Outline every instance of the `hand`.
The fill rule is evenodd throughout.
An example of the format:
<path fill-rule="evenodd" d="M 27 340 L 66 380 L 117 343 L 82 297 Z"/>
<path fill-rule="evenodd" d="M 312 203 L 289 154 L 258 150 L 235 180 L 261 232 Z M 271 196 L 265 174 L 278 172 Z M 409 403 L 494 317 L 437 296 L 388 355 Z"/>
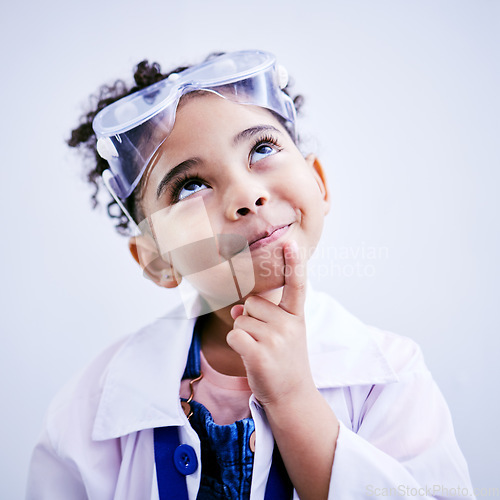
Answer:
<path fill-rule="evenodd" d="M 315 389 L 308 361 L 304 307 L 306 287 L 305 269 L 306 261 L 299 254 L 297 243 L 293 241 L 283 245 L 285 283 L 280 303 L 277 305 L 259 296 L 250 296 L 243 305 L 234 306 L 231 311 L 234 322 L 233 330 L 227 334 L 227 344 L 241 356 L 245 366 L 250 387 L 256 398 L 264 407 L 297 398 Z"/>
<path fill-rule="evenodd" d="M 255 396 L 265 409 L 267 418 L 290 478 L 300 498 L 306 500 L 327 499 L 339 427 L 337 417 L 316 388 L 309 367 L 304 316 L 305 288 L 305 259 L 301 259 L 295 241 L 283 245 L 285 283 L 281 300 L 278 306 L 260 296 L 251 296 L 241 305 L 234 306 L 231 311 L 235 327 L 227 334 L 227 343 L 241 356 L 246 369 L 250 387 Z"/>

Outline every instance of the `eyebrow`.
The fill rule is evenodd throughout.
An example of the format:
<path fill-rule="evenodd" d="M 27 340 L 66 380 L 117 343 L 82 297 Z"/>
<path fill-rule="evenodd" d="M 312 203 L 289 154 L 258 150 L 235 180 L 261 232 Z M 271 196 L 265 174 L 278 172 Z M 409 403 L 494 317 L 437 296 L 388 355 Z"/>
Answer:
<path fill-rule="evenodd" d="M 271 125 L 256 125 L 258 126 L 251 127 L 240 132 L 234 137 L 233 142 L 234 144 L 238 144 L 240 142 L 261 132 L 266 131 L 271 131 L 279 133 L 281 132 L 275 127 Z"/>
<path fill-rule="evenodd" d="M 195 157 L 186 160 L 180 163 L 167 172 L 160 182 L 158 186 L 156 192 L 156 196 L 158 200 L 164 192 L 166 188 L 171 182 L 174 178 L 182 175 L 186 173 L 201 162 L 200 158 Z"/>
<path fill-rule="evenodd" d="M 157 200 L 161 197 L 169 183 L 176 177 L 180 176 L 186 173 L 191 169 L 201 163 L 201 158 L 195 157 L 186 160 L 180 163 L 167 172 L 158 185 L 156 192 Z M 275 127 L 271 125 L 258 125 L 246 129 L 238 133 L 233 139 L 233 143 L 237 144 L 246 139 L 264 131 L 270 131 L 280 133 L 280 131 Z"/>

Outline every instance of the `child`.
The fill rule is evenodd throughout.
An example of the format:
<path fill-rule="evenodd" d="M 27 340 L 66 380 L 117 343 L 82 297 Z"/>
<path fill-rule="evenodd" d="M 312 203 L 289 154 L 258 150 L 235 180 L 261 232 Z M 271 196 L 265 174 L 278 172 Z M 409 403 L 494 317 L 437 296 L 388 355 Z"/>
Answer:
<path fill-rule="evenodd" d="M 185 302 L 184 320 L 175 311 L 107 350 L 52 402 L 43 435 L 33 454 L 28 491 L 29 499 L 231 499 L 332 498 L 347 499 L 389 495 L 448 498 L 473 496 L 466 464 L 456 442 L 449 410 L 422 359 L 421 351 L 411 340 L 364 325 L 328 296 L 312 291 L 306 281 L 306 261 L 318 243 L 329 206 L 329 194 L 322 165 L 314 154 L 303 157 L 297 146 L 294 103 L 286 91 L 287 75 L 270 54 L 255 50 L 213 56 L 201 64 L 162 75 L 158 65 L 139 64 L 135 77 L 137 86 L 129 91 L 121 83 L 105 90 L 95 109 L 74 132 L 68 144 L 100 153 L 88 178 L 95 186 L 100 175 L 125 215 L 118 215 L 120 229 L 134 231 L 128 247 L 146 275 L 161 287 L 172 288 L 188 283 L 198 292 L 196 302 Z"/>

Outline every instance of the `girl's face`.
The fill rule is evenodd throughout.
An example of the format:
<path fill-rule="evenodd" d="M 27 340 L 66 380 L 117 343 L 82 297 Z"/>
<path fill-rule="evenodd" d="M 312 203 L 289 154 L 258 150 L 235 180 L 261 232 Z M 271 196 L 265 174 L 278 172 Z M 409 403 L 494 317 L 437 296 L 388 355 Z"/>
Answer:
<path fill-rule="evenodd" d="M 142 206 L 163 259 L 172 264 L 176 272 L 190 281 L 205 297 L 220 297 L 220 304 L 228 305 L 227 290 L 237 278 L 242 295 L 261 293 L 281 287 L 284 282 L 283 242 L 294 239 L 301 250 L 309 256 L 316 246 L 322 231 L 323 219 L 329 208 L 328 194 L 321 166 L 313 155 L 304 158 L 284 128 L 271 112 L 259 107 L 239 104 L 210 93 L 190 95 L 180 103 L 173 130 L 160 149 L 152 166 L 146 174 Z M 228 258 L 233 263 L 230 274 L 225 273 Z"/>

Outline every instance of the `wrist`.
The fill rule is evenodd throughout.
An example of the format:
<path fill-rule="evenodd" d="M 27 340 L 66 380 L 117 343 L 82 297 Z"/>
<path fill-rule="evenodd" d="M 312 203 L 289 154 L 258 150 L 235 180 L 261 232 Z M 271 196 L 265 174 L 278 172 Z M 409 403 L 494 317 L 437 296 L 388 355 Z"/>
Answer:
<path fill-rule="evenodd" d="M 322 403 L 324 399 L 312 381 L 309 383 L 302 383 L 294 387 L 292 391 L 278 394 L 274 398 L 262 403 L 264 409 L 268 418 L 273 415 L 282 415 L 288 418 L 292 415 L 296 415 L 304 410 L 304 408 L 312 407 Z"/>

